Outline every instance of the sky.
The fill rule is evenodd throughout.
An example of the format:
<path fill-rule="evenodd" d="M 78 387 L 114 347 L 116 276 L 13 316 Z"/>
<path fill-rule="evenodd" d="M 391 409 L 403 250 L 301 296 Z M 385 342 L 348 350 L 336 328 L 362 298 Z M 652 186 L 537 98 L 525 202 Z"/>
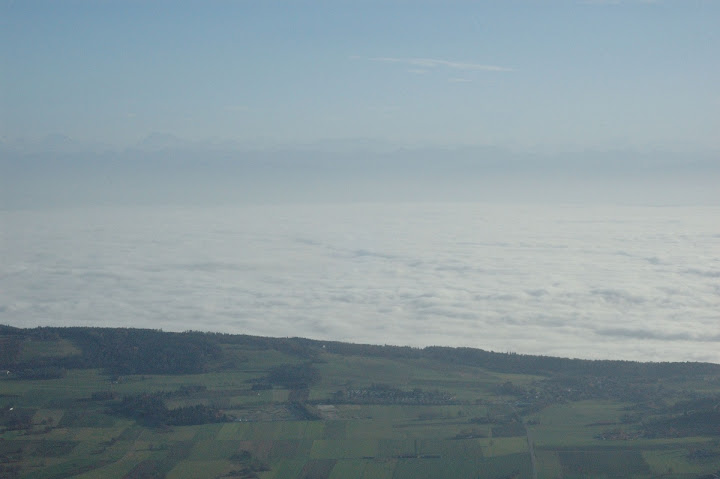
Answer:
<path fill-rule="evenodd" d="M 365 143 L 387 148 L 492 146 L 526 152 L 550 152 L 619 150 L 715 154 L 720 148 L 720 2 L 710 0 L 448 1 L 196 1 L 1 1 L 0 8 L 0 139 L 6 147 L 54 150 L 69 142 L 112 148 L 128 148 L 160 135 L 186 142 L 228 142 L 235 148 L 291 148 L 320 144 L 352 150 Z"/>

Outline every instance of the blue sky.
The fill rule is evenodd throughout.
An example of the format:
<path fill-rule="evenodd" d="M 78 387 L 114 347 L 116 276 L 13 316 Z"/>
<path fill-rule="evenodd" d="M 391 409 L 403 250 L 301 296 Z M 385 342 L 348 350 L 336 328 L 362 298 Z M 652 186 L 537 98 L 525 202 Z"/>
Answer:
<path fill-rule="evenodd" d="M 190 140 L 223 139 L 245 144 L 288 145 L 358 138 L 404 146 L 492 145 L 530 151 L 565 151 L 615 149 L 714 151 L 720 147 L 720 2 L 688 0 L 630 1 L 559 1 L 545 2 L 309 1 L 275 2 L 3 1 L 0 7 L 0 110 L 0 138 L 5 142 L 35 142 L 49 135 L 64 135 L 78 141 L 123 146 L 132 145 L 156 131 Z"/>

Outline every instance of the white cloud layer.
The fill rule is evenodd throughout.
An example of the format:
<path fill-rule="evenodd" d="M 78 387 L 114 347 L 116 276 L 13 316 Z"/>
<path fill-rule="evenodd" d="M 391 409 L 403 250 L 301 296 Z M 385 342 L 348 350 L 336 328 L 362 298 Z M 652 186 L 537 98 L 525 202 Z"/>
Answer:
<path fill-rule="evenodd" d="M 75 325 L 149 327 L 170 330 L 207 330 L 277 336 L 296 336 L 386 344 L 471 346 L 491 350 L 577 357 L 720 362 L 720 232 L 718 207 L 606 207 L 451 204 L 380 204 L 182 208 L 141 207 L 0 212 L 0 323 L 18 326 Z"/>
<path fill-rule="evenodd" d="M 406 58 L 384 57 L 373 57 L 368 60 L 377 62 L 390 63 L 397 63 L 404 64 L 416 67 L 427 68 L 447 67 L 453 69 L 472 71 L 491 71 L 498 72 L 513 71 L 513 69 L 496 65 L 492 65 L 469 62 L 461 62 L 441 59 L 425 58 Z"/>

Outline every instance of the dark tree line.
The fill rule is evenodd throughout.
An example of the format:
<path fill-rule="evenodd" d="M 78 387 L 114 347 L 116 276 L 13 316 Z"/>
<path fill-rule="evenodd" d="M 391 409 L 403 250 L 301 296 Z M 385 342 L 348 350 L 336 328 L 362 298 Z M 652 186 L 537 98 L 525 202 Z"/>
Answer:
<path fill-rule="evenodd" d="M 163 398 L 164 393 L 155 393 L 126 396 L 119 402 L 111 406 L 108 413 L 134 419 L 139 423 L 149 427 L 172 426 L 181 426 L 205 424 L 210 423 L 227 422 L 231 419 L 218 409 L 204 405 L 185 406 L 173 409 L 168 409 Z"/>
<path fill-rule="evenodd" d="M 218 344 L 208 336 L 201 333 L 168 333 L 152 330 L 120 329 L 97 329 L 73 328 L 66 337 L 73 340 L 83 351 L 83 358 L 86 364 L 107 369 L 111 374 L 186 374 L 201 373 L 208 370 L 210 361 L 221 359 L 222 351 Z"/>
<path fill-rule="evenodd" d="M 308 362 L 300 364 L 287 364 L 271 367 L 266 377 L 258 380 L 258 384 L 268 384 L 282 387 L 288 389 L 306 389 L 320 380 L 320 374 L 317 368 Z"/>
<path fill-rule="evenodd" d="M 18 363 L 20 359 L 21 347 L 21 338 L 14 336 L 5 336 L 0 338 L 0 368 L 7 369 L 12 367 Z M 0 334 L 2 334 L 3 330 L 0 330 Z"/>
<path fill-rule="evenodd" d="M 3 328 L 0 332 L 0 360 L 4 361 L 0 366 L 20 372 L 23 377 L 37 379 L 59 377 L 57 373 L 62 369 L 101 368 L 114 375 L 143 374 L 190 374 L 207 372 L 214 361 L 222 360 L 222 350 L 216 338 L 210 334 L 192 332 L 174 333 L 143 329 L 112 328 L 38 328 L 31 330 L 23 330 Z M 23 338 L 47 340 L 48 336 L 69 340 L 81 350 L 80 355 L 38 358 L 23 362 L 19 361 Z"/>
<path fill-rule="evenodd" d="M 235 344 L 250 349 L 264 350 L 273 349 L 312 362 L 320 360 L 323 353 L 377 357 L 393 359 L 429 359 L 442 361 L 449 365 L 464 365 L 480 367 L 500 372 L 542 375 L 617 377 L 652 379 L 720 374 L 720 365 L 707 363 L 645 363 L 630 361 L 602 360 L 586 360 L 494 352 L 471 348 L 432 347 L 420 348 L 356 344 L 295 338 L 274 338 L 198 332 L 171 333 L 144 329 L 106 328 L 46 328 L 24 329 L 0 326 L 0 368 L 34 369 L 52 366 L 64 369 L 101 367 L 114 374 L 170 374 L 201 373 L 218 366 L 223 358 L 221 344 Z M 59 358 L 48 358 L 20 363 L 22 341 L 26 338 L 61 338 L 69 340 L 82 350 L 81 355 Z M 280 382 L 290 382 L 280 378 L 281 373 L 277 373 Z"/>

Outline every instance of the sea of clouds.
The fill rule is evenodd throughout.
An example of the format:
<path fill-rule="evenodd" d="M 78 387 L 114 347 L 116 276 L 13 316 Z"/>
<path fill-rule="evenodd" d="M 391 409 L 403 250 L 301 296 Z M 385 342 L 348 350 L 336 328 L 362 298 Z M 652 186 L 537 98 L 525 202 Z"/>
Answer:
<path fill-rule="evenodd" d="M 345 204 L 212 206 L 191 208 L 148 206 L 0 211 L 0 323 L 16 326 L 111 326 L 214 331 L 273 336 L 295 336 L 377 344 L 470 346 L 489 350 L 575 357 L 668 361 L 720 361 L 720 207 L 655 207 L 453 203 L 396 203 L 392 204 Z"/>

